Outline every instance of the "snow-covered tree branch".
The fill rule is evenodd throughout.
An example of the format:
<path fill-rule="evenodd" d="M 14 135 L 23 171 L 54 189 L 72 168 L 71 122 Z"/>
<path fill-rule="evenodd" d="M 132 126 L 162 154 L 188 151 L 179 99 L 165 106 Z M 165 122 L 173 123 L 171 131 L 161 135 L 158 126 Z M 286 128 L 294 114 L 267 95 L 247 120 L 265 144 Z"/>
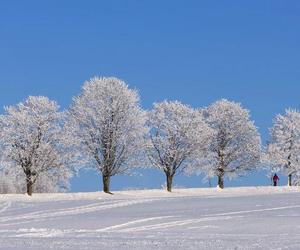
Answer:
<path fill-rule="evenodd" d="M 68 182 L 71 172 L 67 167 L 69 158 L 68 157 L 69 153 L 64 145 L 64 134 L 62 130 L 62 113 L 59 112 L 59 106 L 54 102 L 43 96 L 36 97 L 30 96 L 25 102 L 5 108 L 5 114 L 0 116 L 0 139 L 2 150 L 2 161 L 5 166 L 11 168 L 21 168 L 14 171 L 17 172 L 21 169 L 24 175 L 26 182 L 26 188 L 28 195 L 32 195 L 35 183 L 40 180 L 49 180 L 43 185 L 64 185 Z"/>
<path fill-rule="evenodd" d="M 165 173 L 167 182 L 167 190 L 171 192 L 172 188 L 172 183 L 174 175 L 179 173 L 188 167 L 193 168 L 198 162 L 198 158 L 209 143 L 209 139 L 211 135 L 211 130 L 207 125 L 203 119 L 201 113 L 177 101 L 169 102 L 168 100 L 160 103 L 154 104 L 153 110 L 149 112 L 147 123 L 150 131 L 149 134 L 149 141 L 146 148 L 146 151 L 148 158 L 153 166 L 161 170 Z"/>
<path fill-rule="evenodd" d="M 206 174 L 209 176 L 218 176 L 218 186 L 222 189 L 224 186 L 224 177 L 226 176 L 233 177 L 254 169 L 259 165 L 261 152 L 261 141 L 260 136 L 253 122 L 249 118 L 249 111 L 241 107 L 240 103 L 231 102 L 224 99 L 214 103 L 205 110 L 203 111 L 207 121 L 210 126 L 214 131 L 211 144 L 207 156 L 207 167 Z"/>
<path fill-rule="evenodd" d="M 300 184 L 300 117 L 300 113 L 295 110 L 287 109 L 284 115 L 277 115 L 274 120 L 273 126 L 270 130 L 271 139 L 269 145 L 268 143 L 266 153 L 267 159 L 267 163 L 271 165 L 272 169 L 272 172 L 283 171 L 288 177 L 288 185 L 296 184 Z"/>
<path fill-rule="evenodd" d="M 68 112 L 68 121 L 66 125 L 66 129 L 69 133 L 82 157 L 87 160 L 86 165 L 91 165 L 97 169 L 102 175 L 103 179 L 103 191 L 109 193 L 110 191 L 110 178 L 115 175 L 126 173 L 133 167 L 137 165 L 136 159 L 139 157 L 143 144 L 143 139 L 146 132 L 145 126 L 145 112 L 140 108 L 139 101 L 139 96 L 137 91 L 129 89 L 125 82 L 113 77 L 105 78 L 94 77 L 85 83 L 81 94 L 73 99 L 73 103 Z"/>

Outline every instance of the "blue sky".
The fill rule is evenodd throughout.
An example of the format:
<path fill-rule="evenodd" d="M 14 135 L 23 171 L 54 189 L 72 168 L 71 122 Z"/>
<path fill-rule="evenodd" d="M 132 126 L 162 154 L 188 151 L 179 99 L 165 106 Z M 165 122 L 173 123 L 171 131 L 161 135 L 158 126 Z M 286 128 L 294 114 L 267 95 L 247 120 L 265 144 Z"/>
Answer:
<path fill-rule="evenodd" d="M 194 107 L 206 106 L 217 99 L 226 98 L 240 102 L 251 111 L 252 117 L 256 122 L 264 142 L 275 114 L 283 112 L 286 107 L 300 108 L 300 34 L 299 30 L 300 16 L 300 1 L 257 0 L 245 1 L 158 1 L 128 1 L 124 0 L 114 1 L 67 1 L 20 1 L 0 1 L 0 106 L 15 104 L 30 95 L 45 95 L 58 101 L 63 109 L 68 107 L 73 96 L 79 93 L 82 83 L 94 75 L 119 77 L 126 81 L 130 86 L 139 90 L 144 108 L 150 108 L 153 102 L 169 99 L 177 99 Z M 112 189 L 159 187 L 164 183 L 164 176 L 160 173 L 152 170 L 130 177 L 115 177 L 112 181 Z M 80 176 L 72 180 L 72 191 L 93 191 L 101 188 L 101 180 L 94 172 L 83 172 Z M 225 183 L 227 185 L 258 185 L 269 184 L 269 180 L 261 173 Z M 187 178 L 177 176 L 174 185 L 191 187 L 208 186 L 198 177 Z"/>

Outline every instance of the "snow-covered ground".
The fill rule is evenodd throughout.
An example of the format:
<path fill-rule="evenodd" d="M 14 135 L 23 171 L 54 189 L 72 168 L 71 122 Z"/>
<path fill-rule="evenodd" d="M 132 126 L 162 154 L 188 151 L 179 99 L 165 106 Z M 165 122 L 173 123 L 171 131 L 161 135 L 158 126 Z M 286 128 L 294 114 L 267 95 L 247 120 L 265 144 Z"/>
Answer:
<path fill-rule="evenodd" d="M 131 249 L 214 249 L 300 249 L 300 188 L 274 187 L 251 187 L 247 188 L 228 188 L 224 190 L 215 189 L 185 189 L 175 190 L 171 194 L 161 190 L 129 191 L 115 192 L 114 196 L 102 193 L 36 194 L 31 198 L 24 195 L 0 195 L 0 249 L 10 250 L 33 249 L 70 249 L 74 250 L 95 249 Z"/>

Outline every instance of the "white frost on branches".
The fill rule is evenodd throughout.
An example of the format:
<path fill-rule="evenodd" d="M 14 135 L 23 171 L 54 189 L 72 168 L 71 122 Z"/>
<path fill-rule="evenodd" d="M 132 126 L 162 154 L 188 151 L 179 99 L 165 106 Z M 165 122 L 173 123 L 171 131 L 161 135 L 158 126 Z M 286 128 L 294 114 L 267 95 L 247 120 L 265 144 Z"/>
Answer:
<path fill-rule="evenodd" d="M 15 169 L 14 174 L 8 174 L 7 176 L 15 179 L 21 174 L 24 180 L 22 184 L 22 190 L 26 184 L 28 194 L 31 195 L 33 191 L 45 191 L 52 190 L 56 187 L 67 188 L 69 179 L 71 175 L 71 171 L 68 167 L 69 153 L 65 146 L 64 139 L 64 134 L 62 128 L 62 113 L 59 112 L 59 107 L 55 101 L 51 101 L 46 97 L 39 96 L 37 97 L 30 96 L 26 101 L 15 106 L 10 106 L 5 108 L 5 114 L 0 116 L 0 139 L 2 155 L 2 165 L 7 169 Z M 11 170 L 7 172 L 5 173 L 12 173 Z"/>
<path fill-rule="evenodd" d="M 122 80 L 112 77 L 104 78 L 95 77 L 85 83 L 81 94 L 73 99 L 73 103 L 70 108 L 68 114 L 68 121 L 65 129 L 70 132 L 70 137 L 74 139 L 74 143 L 83 158 L 87 160 L 86 165 L 91 165 L 102 173 L 104 191 L 109 193 L 109 185 L 110 177 L 119 174 L 127 173 L 130 168 L 134 167 L 138 164 L 137 159 L 140 155 L 142 147 L 145 130 L 145 112 L 140 108 L 138 91 L 129 89 L 127 85 Z"/>
<path fill-rule="evenodd" d="M 24 185 L 23 186 L 21 185 L 25 183 L 24 182 L 23 172 L 20 171 L 20 169 L 10 168 L 2 168 L 0 172 L 0 194 L 17 193 L 24 193 L 26 184 Z"/>
<path fill-rule="evenodd" d="M 275 117 L 274 121 L 273 126 L 270 130 L 271 139 L 269 144 L 267 146 L 266 157 L 267 155 L 267 163 L 269 163 L 271 167 L 271 172 L 277 172 L 281 171 L 289 177 L 288 185 L 296 184 L 295 185 L 300 183 L 300 113 L 295 110 L 291 109 L 287 109 L 284 115 L 279 114 Z"/>
<path fill-rule="evenodd" d="M 248 171 L 255 169 L 260 164 L 261 146 L 261 141 L 260 136 L 254 124 L 250 119 L 249 111 L 241 107 L 240 103 L 236 103 L 223 99 L 216 102 L 203 111 L 206 117 L 207 122 L 214 131 L 211 144 L 207 156 L 207 166 L 206 173 L 208 177 L 217 176 L 218 178 L 218 184 L 222 189 L 224 186 L 224 177 L 227 176 L 231 178 L 237 175 L 241 175 Z"/>
<path fill-rule="evenodd" d="M 211 130 L 205 122 L 200 112 L 197 111 L 188 106 L 176 101 L 165 101 L 163 102 L 154 104 L 153 110 L 149 112 L 147 124 L 149 128 L 149 142 L 146 148 L 146 151 L 148 158 L 153 166 L 161 170 L 166 174 L 168 191 L 171 191 L 173 177 L 187 168 L 194 168 L 198 163 L 198 159 L 202 154 L 204 149 L 209 145 L 209 141 L 211 134 Z"/>
<path fill-rule="evenodd" d="M 64 172 L 68 174 L 67 178 L 60 175 L 63 174 L 59 171 L 54 175 L 51 173 L 44 172 L 43 174 L 39 176 L 34 184 L 33 189 L 33 193 L 54 193 L 66 191 L 69 187 L 69 178 L 70 172 Z M 6 194 L 9 193 L 26 193 L 26 180 L 24 177 L 24 171 L 20 168 L 7 167 L 1 170 L 0 177 L 0 193 Z"/>

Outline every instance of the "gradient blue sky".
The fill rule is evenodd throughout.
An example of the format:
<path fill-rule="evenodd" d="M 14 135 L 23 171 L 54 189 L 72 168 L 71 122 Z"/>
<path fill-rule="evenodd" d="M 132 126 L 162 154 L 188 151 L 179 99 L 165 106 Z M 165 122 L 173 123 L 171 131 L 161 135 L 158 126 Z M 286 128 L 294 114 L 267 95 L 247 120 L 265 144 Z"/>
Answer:
<path fill-rule="evenodd" d="M 137 88 L 140 92 L 143 107 L 150 108 L 153 102 L 169 99 L 177 99 L 194 107 L 206 106 L 220 98 L 226 98 L 240 102 L 249 109 L 262 135 L 263 142 L 267 141 L 268 131 L 275 114 L 283 112 L 286 107 L 300 108 L 300 34 L 299 30 L 300 18 L 300 2 L 291 0 L 212 1 L 176 1 L 172 0 L 158 1 L 127 0 L 111 1 L 74 0 L 24 1 L 6 0 L 0 2 L 0 106 L 11 105 L 23 100 L 29 95 L 45 95 L 57 100 L 63 109 L 68 107 L 73 96 L 79 93 L 82 83 L 94 75 L 105 76 L 115 76 L 123 79 L 132 87 Z M 135 188 L 159 188 L 164 182 L 164 176 L 159 172 L 152 170 L 130 177 L 123 176 L 112 178 L 112 189 Z M 95 191 L 102 187 L 98 174 L 88 171 L 73 179 L 71 191 Z M 246 185 L 268 185 L 269 181 L 262 172 L 225 183 L 227 186 Z M 177 176 L 174 185 L 190 187 L 208 186 L 198 177 Z"/>

